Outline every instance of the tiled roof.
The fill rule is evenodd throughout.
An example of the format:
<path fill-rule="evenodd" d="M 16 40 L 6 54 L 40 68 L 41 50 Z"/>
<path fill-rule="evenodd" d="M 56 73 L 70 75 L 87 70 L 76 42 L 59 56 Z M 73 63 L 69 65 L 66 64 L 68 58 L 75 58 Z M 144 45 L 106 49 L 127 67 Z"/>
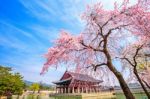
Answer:
<path fill-rule="evenodd" d="M 98 80 L 88 75 L 78 73 L 66 71 L 65 74 L 69 74 L 71 77 L 64 79 L 62 79 L 58 81 L 52 82 L 55 84 L 59 84 L 57 85 L 69 83 L 71 80 L 77 80 L 81 81 L 90 82 L 98 83 L 103 82 L 102 80 Z M 64 75 L 63 74 L 63 76 L 64 76 Z"/>
<path fill-rule="evenodd" d="M 73 79 L 82 81 L 93 82 L 104 82 L 100 80 L 98 80 L 88 75 L 76 73 L 67 71 L 67 73 L 69 73 L 72 77 Z"/>

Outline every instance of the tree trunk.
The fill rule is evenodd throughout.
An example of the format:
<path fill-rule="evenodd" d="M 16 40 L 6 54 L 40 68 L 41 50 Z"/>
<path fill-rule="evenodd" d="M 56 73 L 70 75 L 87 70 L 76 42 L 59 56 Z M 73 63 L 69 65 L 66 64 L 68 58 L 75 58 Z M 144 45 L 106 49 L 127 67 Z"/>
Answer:
<path fill-rule="evenodd" d="M 126 98 L 127 99 L 135 99 L 135 98 L 131 92 L 128 86 L 120 72 L 117 71 L 116 68 L 115 68 L 110 65 L 108 65 L 108 67 L 114 74 L 118 80 L 121 87 Z M 113 69 L 112 70 L 112 68 L 113 68 Z"/>
<path fill-rule="evenodd" d="M 142 80 L 149 89 L 150 89 L 150 85 L 144 80 Z"/>
<path fill-rule="evenodd" d="M 136 67 L 134 67 L 134 73 L 142 87 L 146 95 L 147 95 L 148 99 L 150 99 L 150 95 L 143 83 L 141 79 L 138 74 L 137 69 L 136 71 Z"/>
<path fill-rule="evenodd" d="M 110 54 L 109 53 L 106 48 L 105 46 L 104 52 L 107 59 L 107 64 L 108 68 L 112 71 L 118 80 L 121 87 L 126 98 L 127 99 L 135 99 L 134 95 L 132 94 L 128 86 L 123 77 L 119 71 L 117 71 L 117 69 L 113 66 Z"/>

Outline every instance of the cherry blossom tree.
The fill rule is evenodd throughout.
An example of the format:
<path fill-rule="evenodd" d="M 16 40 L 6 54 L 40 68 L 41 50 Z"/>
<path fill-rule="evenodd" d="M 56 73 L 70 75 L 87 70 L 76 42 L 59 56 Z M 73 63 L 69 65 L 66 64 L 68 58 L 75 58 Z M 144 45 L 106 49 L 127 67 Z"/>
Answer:
<path fill-rule="evenodd" d="M 143 64 L 143 60 L 141 56 L 144 56 L 141 54 L 144 54 L 144 50 L 148 47 L 147 46 L 145 39 L 143 44 L 143 41 L 142 40 L 139 42 L 137 42 L 133 44 L 129 45 L 129 47 L 123 51 L 122 56 L 123 54 L 123 57 L 119 59 L 125 60 L 127 63 L 124 64 L 126 67 L 128 62 L 129 66 L 130 64 L 129 68 L 131 68 L 131 74 L 132 76 L 132 72 L 133 72 L 136 78 L 140 84 L 146 94 L 148 98 L 149 99 L 150 99 L 150 95 L 145 85 L 144 86 L 144 82 L 147 86 L 148 85 L 147 82 L 148 81 L 147 76 L 148 75 L 147 72 L 148 74 L 147 70 L 144 69 L 148 68 L 144 65 L 146 64 Z"/>
<path fill-rule="evenodd" d="M 51 65 L 51 67 L 53 66 L 57 68 L 60 64 L 64 63 L 70 66 L 74 65 L 76 67 L 76 71 L 80 71 L 84 69 L 92 69 L 98 72 L 101 68 L 101 67 L 105 67 L 109 69 L 110 73 L 111 71 L 117 79 L 127 99 L 135 99 L 135 98 L 131 92 L 121 73 L 116 68 L 115 64 L 113 64 L 113 60 L 117 58 L 115 57 L 120 57 L 121 47 L 124 47 L 124 42 L 128 37 L 132 37 L 132 34 L 137 35 L 142 34 L 145 28 L 146 27 L 140 26 L 140 24 L 144 25 L 145 20 L 150 20 L 145 18 L 146 19 L 141 20 L 140 19 L 141 23 L 137 20 L 144 17 L 148 17 L 149 13 L 148 12 L 147 1 L 138 0 L 136 4 L 134 5 L 129 5 L 129 0 L 124 0 L 121 5 L 117 4 L 117 2 L 114 3 L 114 9 L 112 10 L 108 10 L 104 9 L 101 3 L 98 3 L 92 6 L 87 6 L 85 13 L 83 13 L 82 19 L 86 21 L 86 25 L 84 31 L 78 35 L 75 36 L 70 33 L 66 31 L 61 31 L 60 37 L 54 41 L 54 46 L 48 49 L 48 53 L 45 56 L 47 60 L 43 67 L 41 74 L 42 72 L 42 74 L 46 72 Z"/>

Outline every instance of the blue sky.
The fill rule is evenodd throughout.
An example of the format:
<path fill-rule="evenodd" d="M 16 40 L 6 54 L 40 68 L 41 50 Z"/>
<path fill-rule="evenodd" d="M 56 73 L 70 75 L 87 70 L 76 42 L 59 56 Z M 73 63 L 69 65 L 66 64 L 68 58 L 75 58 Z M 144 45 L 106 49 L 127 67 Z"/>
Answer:
<path fill-rule="evenodd" d="M 59 79 L 59 78 L 65 70 L 65 66 L 58 69 L 50 68 L 48 73 L 43 76 L 40 76 L 39 74 L 45 60 L 42 55 L 47 52 L 47 49 L 52 46 L 51 42 L 59 36 L 59 31 L 63 29 L 65 29 L 73 33 L 73 34 L 77 34 L 83 30 L 84 24 L 80 18 L 80 17 L 86 6 L 88 4 L 94 3 L 100 1 L 100 0 L 0 0 L 0 65 L 8 66 L 13 67 L 14 71 L 20 72 L 24 77 L 25 80 L 34 81 L 36 82 L 41 81 L 48 83 L 52 83 L 51 82 Z M 112 9 L 113 2 L 118 0 L 101 0 L 103 4 L 106 9 Z"/>

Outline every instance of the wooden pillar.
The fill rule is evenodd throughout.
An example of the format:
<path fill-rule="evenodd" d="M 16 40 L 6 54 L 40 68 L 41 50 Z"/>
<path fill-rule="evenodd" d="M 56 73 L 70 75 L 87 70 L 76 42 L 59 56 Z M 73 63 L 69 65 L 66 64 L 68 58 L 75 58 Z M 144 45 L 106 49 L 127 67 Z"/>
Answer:
<path fill-rule="evenodd" d="M 70 88 L 68 86 L 68 93 L 70 93 Z"/>
<path fill-rule="evenodd" d="M 93 91 L 93 87 L 91 87 L 91 94 Z"/>
<path fill-rule="evenodd" d="M 99 91 L 99 86 L 97 88 L 98 90 L 98 94 L 100 90 Z"/>
<path fill-rule="evenodd" d="M 59 93 L 61 93 L 61 88 L 59 86 Z"/>
<path fill-rule="evenodd" d="M 65 87 L 65 93 L 67 93 L 67 87 Z"/>
<path fill-rule="evenodd" d="M 94 89 L 94 87 L 92 87 L 93 91 L 91 92 L 95 92 Z"/>
<path fill-rule="evenodd" d="M 80 89 L 78 85 L 77 89 L 78 93 L 80 93 Z"/>
<path fill-rule="evenodd" d="M 61 93 L 65 92 L 63 90 L 63 86 L 61 89 Z"/>
<path fill-rule="evenodd" d="M 100 88 L 98 86 L 98 92 L 100 92 Z"/>
<path fill-rule="evenodd" d="M 65 87 L 65 93 L 67 93 L 67 87 Z"/>
<path fill-rule="evenodd" d="M 66 87 L 64 87 L 64 93 L 66 93 Z"/>
<path fill-rule="evenodd" d="M 94 87 L 94 91 L 96 94 L 96 87 Z"/>
<path fill-rule="evenodd" d="M 61 93 L 63 93 L 63 88 L 59 88 L 61 89 Z"/>
<path fill-rule="evenodd" d="M 92 92 L 94 92 L 94 87 L 92 87 Z"/>
<path fill-rule="evenodd" d="M 88 93 L 88 88 L 86 86 L 86 93 Z"/>
<path fill-rule="evenodd" d="M 59 93 L 59 88 L 56 87 L 56 93 Z"/>
<path fill-rule="evenodd" d="M 66 93 L 68 93 L 68 87 L 66 87 Z"/>
<path fill-rule="evenodd" d="M 59 88 L 57 88 L 57 93 L 59 93 Z"/>
<path fill-rule="evenodd" d="M 55 93 L 57 93 L 57 87 L 55 87 Z"/>
<path fill-rule="evenodd" d="M 96 91 L 98 94 L 98 87 L 96 87 Z"/>
<path fill-rule="evenodd" d="M 63 93 L 63 86 L 61 89 L 61 93 Z"/>
<path fill-rule="evenodd" d="M 65 87 L 63 87 L 63 93 L 65 93 Z"/>
<path fill-rule="evenodd" d="M 59 88 L 58 87 L 56 91 L 57 91 L 58 94 L 59 92 Z"/>
<path fill-rule="evenodd" d="M 90 90 L 90 94 L 91 92 L 91 86 L 89 90 Z"/>
<path fill-rule="evenodd" d="M 72 93 L 74 93 L 74 87 L 72 87 Z"/>
<path fill-rule="evenodd" d="M 57 87 L 55 87 L 55 93 L 57 93 Z"/>
<path fill-rule="evenodd" d="M 95 93 L 97 93 L 97 87 L 95 87 Z"/>
<path fill-rule="evenodd" d="M 82 94 L 83 92 L 83 86 L 81 92 Z"/>

